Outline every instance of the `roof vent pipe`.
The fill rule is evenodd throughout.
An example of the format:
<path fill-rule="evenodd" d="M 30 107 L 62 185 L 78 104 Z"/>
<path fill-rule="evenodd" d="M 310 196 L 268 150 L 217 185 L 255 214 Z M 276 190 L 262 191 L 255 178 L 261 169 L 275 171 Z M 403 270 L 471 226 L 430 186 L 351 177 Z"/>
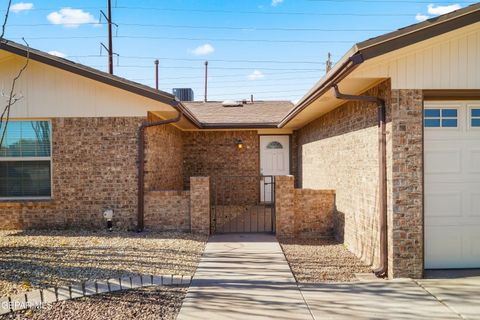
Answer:
<path fill-rule="evenodd" d="M 380 266 L 373 270 L 376 276 L 381 277 L 386 277 L 388 273 L 388 254 L 387 231 L 387 199 L 386 166 L 386 128 L 385 130 L 386 112 L 385 101 L 378 97 L 372 96 L 352 95 L 342 94 L 339 90 L 337 84 L 333 85 L 336 98 L 343 100 L 373 102 L 377 104 L 378 138 L 379 143 L 378 147 L 379 169 L 378 167 L 379 190 L 379 214 L 380 236 Z"/>

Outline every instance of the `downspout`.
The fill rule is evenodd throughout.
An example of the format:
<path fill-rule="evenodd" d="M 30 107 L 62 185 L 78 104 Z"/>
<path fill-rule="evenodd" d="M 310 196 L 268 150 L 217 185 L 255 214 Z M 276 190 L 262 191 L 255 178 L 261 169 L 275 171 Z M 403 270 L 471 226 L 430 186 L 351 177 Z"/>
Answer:
<path fill-rule="evenodd" d="M 376 276 L 381 277 L 387 276 L 388 268 L 388 257 L 387 234 L 387 194 L 386 171 L 386 130 L 385 126 L 386 118 L 386 111 L 385 100 L 374 96 L 349 95 L 340 93 L 337 84 L 332 85 L 337 99 L 355 101 L 360 101 L 373 102 L 377 104 L 378 137 L 379 145 L 378 150 L 379 166 L 378 170 L 379 186 L 379 210 L 380 238 L 380 266 L 373 270 Z"/>
<path fill-rule="evenodd" d="M 137 231 L 140 232 L 144 230 L 144 183 L 145 163 L 144 165 L 145 157 L 145 132 L 146 128 L 174 123 L 180 121 L 182 114 L 178 105 L 178 101 L 175 101 L 174 107 L 177 112 L 177 116 L 174 118 L 152 122 L 151 123 L 145 122 L 139 127 L 138 138 L 138 158 L 139 162 L 138 169 L 138 187 L 137 222 Z"/>

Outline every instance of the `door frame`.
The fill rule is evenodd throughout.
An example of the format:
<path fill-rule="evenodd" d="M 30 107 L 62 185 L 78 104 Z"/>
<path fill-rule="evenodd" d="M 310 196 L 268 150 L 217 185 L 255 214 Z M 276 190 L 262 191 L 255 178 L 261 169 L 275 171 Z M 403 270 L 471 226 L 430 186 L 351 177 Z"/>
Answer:
<path fill-rule="evenodd" d="M 257 171 L 259 176 L 261 176 L 260 167 L 261 169 L 261 152 L 260 147 L 261 149 L 260 142 L 260 137 L 263 136 L 288 136 L 289 138 L 289 175 L 291 175 L 293 170 L 292 171 L 293 166 L 292 139 L 292 134 L 258 134 L 257 136 L 258 156 L 257 155 L 258 164 Z"/>

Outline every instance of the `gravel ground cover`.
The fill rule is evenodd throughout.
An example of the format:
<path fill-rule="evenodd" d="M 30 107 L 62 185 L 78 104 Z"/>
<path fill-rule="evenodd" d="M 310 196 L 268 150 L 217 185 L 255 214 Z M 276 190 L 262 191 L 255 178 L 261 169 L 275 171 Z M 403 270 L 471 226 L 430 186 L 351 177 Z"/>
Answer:
<path fill-rule="evenodd" d="M 205 245 L 207 237 L 183 233 L 128 232 L 86 231 L 0 231 L 0 297 L 27 291 L 33 288 L 44 288 L 90 280 L 103 280 L 140 274 L 174 274 L 193 275 Z"/>
<path fill-rule="evenodd" d="M 60 319 L 71 320 L 79 319 L 84 320 L 125 320 L 135 319 L 139 320 L 154 319 L 175 319 L 181 307 L 182 302 L 187 292 L 185 288 L 151 287 L 88 297 L 60 302 L 44 306 L 43 308 L 29 311 L 20 311 L 15 313 L 4 315 L 0 320 L 15 319 L 21 319 L 56 320 Z"/>
<path fill-rule="evenodd" d="M 346 282 L 355 280 L 354 273 L 367 273 L 371 272 L 370 267 L 361 262 L 354 254 L 347 250 L 343 244 L 333 239 L 279 239 L 280 243 L 297 282 L 304 283 L 335 282 Z"/>

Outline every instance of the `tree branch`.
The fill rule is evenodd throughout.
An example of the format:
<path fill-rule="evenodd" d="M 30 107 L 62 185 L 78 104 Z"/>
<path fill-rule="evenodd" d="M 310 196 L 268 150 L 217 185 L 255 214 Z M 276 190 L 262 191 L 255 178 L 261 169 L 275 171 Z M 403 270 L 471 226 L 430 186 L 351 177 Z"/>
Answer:
<path fill-rule="evenodd" d="M 2 32 L 0 38 L 3 39 L 4 37 L 6 27 L 8 19 L 10 9 L 12 0 L 9 0 L 7 8 L 5 15 L 4 24 L 3 22 L 2 28 Z"/>
<path fill-rule="evenodd" d="M 9 121 L 10 115 L 11 106 L 15 104 L 15 103 L 22 98 L 16 98 L 15 92 L 15 86 L 17 81 L 21 76 L 25 70 L 28 66 L 29 62 L 30 52 L 29 45 L 26 40 L 22 38 L 26 45 L 27 46 L 26 61 L 13 80 L 12 84 L 8 98 L 8 102 L 0 116 L 0 127 L 1 133 L 0 144 L 0 148 L 2 147 Z"/>

